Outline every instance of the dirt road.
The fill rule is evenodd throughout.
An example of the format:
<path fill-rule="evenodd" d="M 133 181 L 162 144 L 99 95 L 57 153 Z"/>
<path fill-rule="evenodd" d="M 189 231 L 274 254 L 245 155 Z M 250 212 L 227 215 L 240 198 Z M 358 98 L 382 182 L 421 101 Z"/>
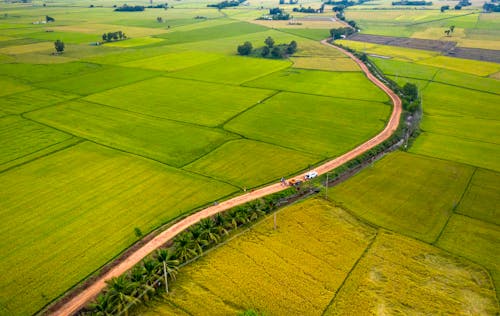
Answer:
<path fill-rule="evenodd" d="M 150 253 L 173 238 L 179 233 L 202 219 L 233 207 L 270 194 L 278 192 L 286 188 L 279 183 L 276 183 L 243 195 L 228 200 L 202 210 L 178 222 L 159 234 L 120 263 L 106 273 L 85 289 L 55 311 L 52 315 L 70 315 L 76 312 L 88 302 L 97 296 L 101 290 L 106 286 L 105 281 L 122 274 L 128 270 Z M 319 174 L 323 174 L 339 166 L 365 152 L 389 138 L 397 128 L 402 110 L 401 101 L 397 95 L 371 74 L 365 65 L 352 54 L 342 49 L 332 45 L 323 40 L 321 43 L 325 45 L 339 50 L 354 60 L 370 80 L 388 94 L 394 104 L 391 116 L 384 130 L 371 139 L 350 151 L 320 166 L 315 169 Z M 304 175 L 300 175 L 295 178 L 302 178 Z"/>

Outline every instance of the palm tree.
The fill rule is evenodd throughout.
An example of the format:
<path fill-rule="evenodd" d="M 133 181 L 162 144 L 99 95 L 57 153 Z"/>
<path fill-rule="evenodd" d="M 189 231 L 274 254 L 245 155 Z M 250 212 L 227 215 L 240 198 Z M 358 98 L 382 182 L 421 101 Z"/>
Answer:
<path fill-rule="evenodd" d="M 248 204 L 248 210 L 249 220 L 251 221 L 255 220 L 261 216 L 265 214 L 266 213 L 262 210 L 264 205 L 263 204 L 261 200 L 257 200 L 259 201 L 255 201 Z"/>
<path fill-rule="evenodd" d="M 144 301 L 148 301 L 152 295 L 155 291 L 155 289 L 152 285 L 157 278 L 154 269 L 152 274 L 145 268 L 143 264 L 139 264 L 134 267 L 130 273 L 130 280 L 138 285 L 137 289 L 139 293 Z"/>
<path fill-rule="evenodd" d="M 217 226 L 217 229 L 219 236 L 226 235 L 228 235 L 228 232 L 226 228 L 230 228 L 231 227 L 231 223 L 229 221 L 227 217 L 227 213 L 217 213 L 214 219 Z"/>
<path fill-rule="evenodd" d="M 204 237 L 204 231 L 201 226 L 200 224 L 195 224 L 190 230 L 192 238 L 192 243 L 198 254 L 201 254 L 203 251 L 203 247 L 204 247 L 210 243 Z"/>
<path fill-rule="evenodd" d="M 178 270 L 179 261 L 174 257 L 173 253 L 172 253 L 167 249 L 159 249 L 161 250 L 157 250 L 157 254 L 156 259 L 157 257 L 158 262 L 162 263 L 163 268 L 163 272 L 165 280 L 165 285 L 166 291 L 168 294 L 168 277 L 166 276 L 170 276 L 170 278 L 174 280 L 176 277 Z"/>
<path fill-rule="evenodd" d="M 101 316 L 110 316 L 114 314 L 111 311 L 111 306 L 109 296 L 106 294 L 99 294 L 95 300 L 95 301 L 88 306 L 92 309 L 91 313 L 92 315 Z"/>
<path fill-rule="evenodd" d="M 108 290 L 106 294 L 109 298 L 110 306 L 111 304 L 113 313 L 118 314 L 125 312 L 126 316 L 128 313 L 127 308 L 140 302 L 140 301 L 136 296 L 138 293 L 137 288 L 137 283 L 129 281 L 124 273 L 123 275 L 111 279 L 106 281 L 108 286 Z"/>
<path fill-rule="evenodd" d="M 216 243 L 218 242 L 220 238 L 218 234 L 217 229 L 215 222 L 212 218 L 206 218 L 202 220 L 201 220 L 199 224 L 203 232 L 203 235 L 205 239 L 212 243 Z"/>
<path fill-rule="evenodd" d="M 144 269 L 144 279 L 147 285 L 152 286 L 154 286 L 155 282 L 159 279 L 162 273 L 161 272 L 160 266 L 157 261 L 151 258 L 147 258 L 142 261 L 142 265 Z"/>
<path fill-rule="evenodd" d="M 188 231 L 182 233 L 175 238 L 174 241 L 175 253 L 176 257 L 181 261 L 179 262 L 185 262 L 197 254 L 196 252 L 193 248 L 193 241 L 191 233 Z"/>

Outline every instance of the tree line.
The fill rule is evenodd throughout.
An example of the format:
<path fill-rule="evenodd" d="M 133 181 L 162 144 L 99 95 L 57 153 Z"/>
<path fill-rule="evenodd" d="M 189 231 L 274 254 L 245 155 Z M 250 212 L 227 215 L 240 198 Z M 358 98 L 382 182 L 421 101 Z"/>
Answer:
<path fill-rule="evenodd" d="M 214 4 L 208 4 L 207 7 L 214 7 L 220 9 L 218 10 L 228 7 L 234 7 L 238 6 L 246 0 L 227 0 Z"/>
<path fill-rule="evenodd" d="M 107 286 L 98 296 L 95 300 L 82 311 L 82 315 L 98 315 L 103 316 L 119 314 L 125 312 L 131 307 L 135 307 L 151 301 L 154 297 L 169 292 L 169 286 L 176 278 L 180 266 L 201 255 L 204 251 L 225 240 L 235 230 L 242 226 L 250 224 L 279 207 L 282 199 L 296 193 L 292 188 L 245 204 L 202 220 L 181 233 L 174 238 L 172 245 L 159 249 L 153 254 L 147 257 L 125 274 L 106 281 Z"/>
<path fill-rule="evenodd" d="M 297 51 L 298 47 L 297 42 L 292 40 L 289 44 L 281 44 L 275 45 L 275 42 L 273 38 L 269 36 L 264 40 L 265 46 L 254 50 L 251 42 L 247 41 L 243 44 L 237 47 L 237 51 L 239 55 L 251 55 L 260 56 L 265 58 L 269 58 L 282 59 L 287 57 L 293 54 Z"/>
<path fill-rule="evenodd" d="M 355 29 L 354 29 L 350 27 L 343 27 L 339 28 L 334 28 L 330 30 L 330 35 L 333 40 L 342 39 L 340 38 L 346 37 L 356 32 Z"/>
<path fill-rule="evenodd" d="M 129 6 L 126 4 L 123 5 L 123 6 L 115 8 L 114 11 L 121 12 L 129 12 L 140 11 L 144 11 L 146 7 L 138 5 L 134 6 Z"/>

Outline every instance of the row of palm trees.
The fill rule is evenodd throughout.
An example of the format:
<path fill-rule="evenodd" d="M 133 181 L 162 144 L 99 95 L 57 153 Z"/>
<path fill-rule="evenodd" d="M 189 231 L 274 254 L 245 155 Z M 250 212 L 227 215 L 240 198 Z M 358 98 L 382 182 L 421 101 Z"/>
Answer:
<path fill-rule="evenodd" d="M 294 190 L 277 194 L 265 198 L 253 201 L 200 221 L 175 237 L 173 243 L 170 247 L 160 249 L 146 258 L 126 273 L 118 277 L 106 281 L 108 287 L 80 314 L 101 316 L 112 315 L 127 315 L 130 308 L 149 302 L 156 295 L 168 292 L 168 284 L 176 278 L 179 266 L 197 258 L 206 250 L 226 238 L 232 230 L 254 221 L 273 210 L 279 205 L 278 201 L 284 196 L 292 194 Z"/>

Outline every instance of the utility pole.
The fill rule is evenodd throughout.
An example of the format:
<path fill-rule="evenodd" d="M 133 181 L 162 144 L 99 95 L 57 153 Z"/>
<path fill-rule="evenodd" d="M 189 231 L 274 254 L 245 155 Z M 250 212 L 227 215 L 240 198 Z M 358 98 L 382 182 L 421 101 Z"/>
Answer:
<path fill-rule="evenodd" d="M 277 228 L 277 214 L 275 211 L 274 216 L 274 230 L 278 229 Z"/>
<path fill-rule="evenodd" d="M 167 272 L 166 265 L 166 261 L 163 261 L 163 266 L 165 281 L 165 285 L 167 295 L 169 293 L 168 286 Z"/>
<path fill-rule="evenodd" d="M 327 171 L 326 175 L 325 190 L 325 199 L 328 199 L 328 184 L 329 178 L 329 174 Z"/>

